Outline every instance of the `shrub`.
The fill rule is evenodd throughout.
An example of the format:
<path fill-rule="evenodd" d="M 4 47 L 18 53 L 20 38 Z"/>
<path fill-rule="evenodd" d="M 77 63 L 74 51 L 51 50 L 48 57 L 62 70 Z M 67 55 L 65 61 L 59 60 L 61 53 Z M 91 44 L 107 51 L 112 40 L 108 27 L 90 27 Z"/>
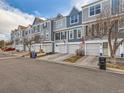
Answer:
<path fill-rule="evenodd" d="M 85 54 L 84 55 L 84 50 L 82 49 L 77 49 L 76 51 L 76 55 L 79 56 L 84 56 Z"/>

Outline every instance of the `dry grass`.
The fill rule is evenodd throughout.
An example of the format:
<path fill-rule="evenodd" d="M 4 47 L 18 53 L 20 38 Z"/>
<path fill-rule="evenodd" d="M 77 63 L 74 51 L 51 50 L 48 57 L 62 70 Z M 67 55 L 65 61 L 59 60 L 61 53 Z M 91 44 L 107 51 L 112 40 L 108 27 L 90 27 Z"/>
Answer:
<path fill-rule="evenodd" d="M 116 61 L 114 62 L 120 63 L 124 63 L 124 58 L 120 58 L 112 59 L 108 57 L 107 60 L 108 63 L 113 63 L 114 59 Z"/>
<path fill-rule="evenodd" d="M 64 60 L 64 61 L 72 63 L 74 63 L 81 58 L 82 58 L 82 56 L 78 56 L 77 55 L 73 56 Z"/>
<path fill-rule="evenodd" d="M 117 64 L 109 63 L 107 63 L 107 67 L 112 68 L 123 70 L 124 70 L 124 64 L 115 63 Z"/>

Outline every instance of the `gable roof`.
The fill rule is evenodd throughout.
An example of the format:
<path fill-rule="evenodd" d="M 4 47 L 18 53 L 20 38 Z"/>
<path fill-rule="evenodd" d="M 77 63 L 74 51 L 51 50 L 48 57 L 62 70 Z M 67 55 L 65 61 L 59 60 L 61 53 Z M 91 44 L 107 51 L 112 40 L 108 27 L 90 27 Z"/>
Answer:
<path fill-rule="evenodd" d="M 45 20 L 42 19 L 38 17 L 35 17 L 33 24 L 33 25 L 41 23 L 45 21 Z"/>
<path fill-rule="evenodd" d="M 56 18 L 63 18 L 63 15 L 59 13 Z"/>
<path fill-rule="evenodd" d="M 23 30 L 27 28 L 27 27 L 20 25 L 19 24 L 18 29 L 19 29 Z"/>
<path fill-rule="evenodd" d="M 77 11 L 75 12 L 81 12 L 74 6 L 70 12 L 69 14 L 70 16 L 73 12 Z"/>

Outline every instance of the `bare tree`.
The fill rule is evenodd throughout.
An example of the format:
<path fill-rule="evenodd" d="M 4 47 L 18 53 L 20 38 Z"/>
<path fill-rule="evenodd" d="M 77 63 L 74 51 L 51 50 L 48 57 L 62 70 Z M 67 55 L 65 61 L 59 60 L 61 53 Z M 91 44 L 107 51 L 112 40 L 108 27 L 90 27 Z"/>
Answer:
<path fill-rule="evenodd" d="M 40 35 L 35 35 L 34 39 L 35 43 L 40 43 Z"/>
<path fill-rule="evenodd" d="M 31 47 L 33 43 L 34 45 L 34 38 L 33 37 L 31 38 L 24 38 L 23 42 L 24 46 L 27 46 L 29 50 L 30 53 L 31 51 Z"/>
<path fill-rule="evenodd" d="M 100 33 L 101 38 L 105 36 L 107 36 L 108 40 L 108 42 L 110 50 L 110 54 L 111 58 L 115 58 L 116 54 L 117 51 L 120 45 L 124 42 L 124 38 L 119 38 L 120 30 L 117 28 L 119 28 L 119 24 L 122 20 L 124 23 L 124 20 L 121 19 L 124 19 L 124 16 L 119 9 L 120 9 L 120 5 L 121 6 L 119 2 L 118 5 L 119 8 L 116 9 L 116 13 L 114 15 L 110 14 L 112 13 L 111 11 L 112 9 L 108 6 L 110 5 L 106 5 L 101 12 L 102 13 L 98 16 L 97 17 L 97 24 L 99 24 L 99 30 L 101 34 Z"/>

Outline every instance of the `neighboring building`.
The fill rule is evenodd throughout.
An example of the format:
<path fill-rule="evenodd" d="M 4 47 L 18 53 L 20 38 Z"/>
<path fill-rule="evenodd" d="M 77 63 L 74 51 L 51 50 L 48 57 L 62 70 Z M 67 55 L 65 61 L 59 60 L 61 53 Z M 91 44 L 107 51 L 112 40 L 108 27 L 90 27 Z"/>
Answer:
<path fill-rule="evenodd" d="M 60 53 L 68 53 L 68 47 L 67 49 L 68 45 L 68 36 L 67 38 L 68 34 L 68 33 L 66 29 L 67 29 L 67 24 L 66 20 L 67 20 L 66 16 L 64 16 L 60 14 L 58 14 L 56 18 L 53 19 L 53 25 L 54 39 L 54 48 L 55 52 Z"/>
<path fill-rule="evenodd" d="M 18 29 L 13 30 L 11 33 L 11 40 L 13 44 L 12 43 L 12 47 L 16 49 L 17 50 L 18 50 L 22 51 L 23 49 L 23 31 L 27 28 L 24 26 L 19 25 L 18 28 Z"/>
<path fill-rule="evenodd" d="M 82 24 L 82 11 L 80 11 L 76 8 L 74 7 L 71 11 L 69 15 L 67 17 L 67 26 L 68 40 L 68 51 L 69 53 L 73 53 L 74 54 L 75 53 L 78 48 L 79 50 L 81 43 L 82 45 L 82 37 L 86 36 L 85 35 L 84 30 Z"/>
<path fill-rule="evenodd" d="M 123 0 L 98 0 L 98 1 L 91 3 L 82 7 L 82 15 L 83 13 L 82 25 L 84 26 L 85 34 L 85 40 L 86 38 L 85 45 L 85 54 L 88 55 L 93 55 L 97 56 L 101 54 L 99 53 L 103 53 L 104 56 L 108 56 L 110 55 L 109 50 L 108 40 L 106 36 L 107 34 L 106 29 L 107 28 L 102 29 L 102 32 L 99 27 L 99 25 L 101 25 L 96 22 L 97 20 L 98 15 L 103 11 L 104 8 L 105 10 L 107 6 L 110 14 L 111 15 L 113 16 L 116 15 L 119 11 L 118 7 L 119 8 L 123 8 L 117 5 L 119 4 L 118 2 Z M 120 46 L 119 48 L 116 55 L 119 56 L 120 56 L 120 54 L 124 53 L 124 48 L 122 46 L 124 46 L 124 45 Z M 118 31 L 118 29 L 121 29 L 118 25 L 117 23 L 116 27 L 118 27 L 114 30 Z M 101 33 L 104 33 L 105 35 L 105 37 L 102 37 L 101 39 Z M 124 25 L 122 26 L 123 28 L 124 26 Z M 123 3 L 124 5 L 124 0 Z"/>
<path fill-rule="evenodd" d="M 52 21 L 50 20 L 43 20 L 39 18 L 36 17 L 34 20 L 33 24 L 28 26 L 28 27 L 21 26 L 17 27 L 19 28 L 11 32 L 11 39 L 13 43 L 12 47 L 15 48 L 17 49 L 15 50 L 24 51 L 29 51 L 29 47 L 28 49 L 27 45 L 24 44 L 24 39 L 32 40 L 31 39 L 33 38 L 34 40 L 31 47 L 31 51 L 35 51 L 38 52 L 42 49 L 43 51 L 47 53 L 55 51 L 53 49 L 53 37 L 52 33 L 53 35 L 52 31 L 53 27 L 52 29 Z"/>

